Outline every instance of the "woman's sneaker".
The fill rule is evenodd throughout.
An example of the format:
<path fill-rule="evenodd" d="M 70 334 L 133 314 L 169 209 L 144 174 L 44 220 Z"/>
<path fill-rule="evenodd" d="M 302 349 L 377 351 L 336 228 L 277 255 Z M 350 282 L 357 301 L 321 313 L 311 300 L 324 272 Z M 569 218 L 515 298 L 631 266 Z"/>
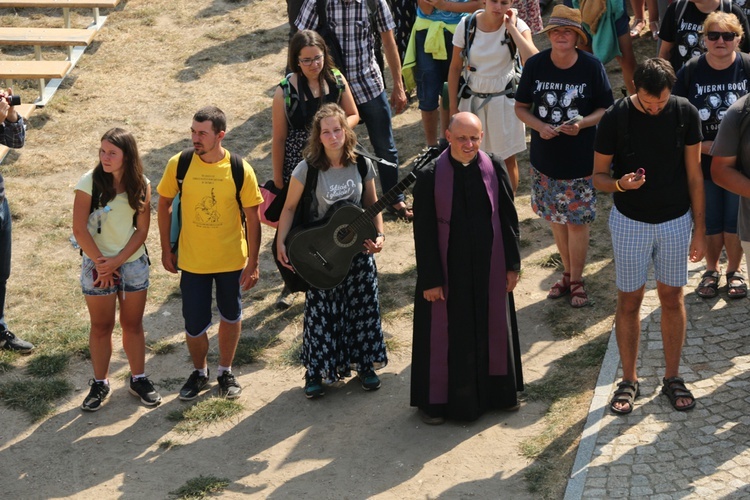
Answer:
<path fill-rule="evenodd" d="M 141 377 L 135 380 L 131 378 L 129 392 L 133 395 L 140 398 L 142 403 L 149 406 L 154 406 L 160 404 L 162 400 L 161 396 L 155 389 L 153 385 L 147 377 Z"/>
<path fill-rule="evenodd" d="M 318 376 L 314 377 L 306 373 L 305 376 L 306 383 L 304 389 L 305 396 L 309 399 L 317 398 L 322 397 L 325 393 L 324 387 L 322 381 L 322 377 Z"/>
<path fill-rule="evenodd" d="M 378 390 L 381 386 L 381 381 L 372 368 L 368 368 L 362 372 L 358 373 L 362 388 L 366 391 Z"/>
<path fill-rule="evenodd" d="M 91 378 L 89 384 L 91 388 L 88 395 L 80 408 L 84 411 L 94 412 L 99 410 L 110 393 L 110 389 L 109 385 L 103 382 L 98 382 Z"/>

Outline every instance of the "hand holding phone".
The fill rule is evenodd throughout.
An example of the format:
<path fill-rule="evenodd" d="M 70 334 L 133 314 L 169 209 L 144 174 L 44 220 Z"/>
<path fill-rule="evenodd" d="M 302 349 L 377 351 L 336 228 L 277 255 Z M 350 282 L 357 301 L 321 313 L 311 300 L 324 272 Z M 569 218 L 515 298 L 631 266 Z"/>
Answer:
<path fill-rule="evenodd" d="M 640 181 L 643 177 L 645 174 L 645 169 L 641 168 L 638 168 L 635 173 L 635 175 L 632 180 L 634 182 Z"/>
<path fill-rule="evenodd" d="M 559 132 L 563 126 L 568 125 L 574 125 L 572 124 L 578 123 L 584 119 L 581 115 L 576 115 L 576 116 L 566 121 L 554 128 L 555 132 Z"/>

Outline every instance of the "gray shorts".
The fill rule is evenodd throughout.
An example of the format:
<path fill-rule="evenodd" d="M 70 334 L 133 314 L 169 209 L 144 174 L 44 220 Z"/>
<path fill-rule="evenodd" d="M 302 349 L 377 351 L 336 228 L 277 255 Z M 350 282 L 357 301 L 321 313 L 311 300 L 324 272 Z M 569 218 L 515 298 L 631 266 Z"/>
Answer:
<path fill-rule="evenodd" d="M 83 295 L 100 296 L 113 294 L 119 291 L 130 292 L 135 292 L 146 290 L 149 286 L 149 260 L 145 252 L 142 256 L 134 261 L 123 264 L 119 270 L 121 280 L 118 285 L 106 288 L 93 287 L 93 271 L 95 268 L 94 261 L 83 255 L 80 279 Z"/>

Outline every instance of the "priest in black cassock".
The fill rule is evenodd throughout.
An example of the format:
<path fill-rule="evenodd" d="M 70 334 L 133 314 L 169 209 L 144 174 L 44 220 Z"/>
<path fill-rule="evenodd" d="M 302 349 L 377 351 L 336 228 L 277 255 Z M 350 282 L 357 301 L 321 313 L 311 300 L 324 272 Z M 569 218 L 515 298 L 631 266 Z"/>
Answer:
<path fill-rule="evenodd" d="M 445 134 L 450 145 L 432 165 L 419 172 L 414 191 L 414 232 L 418 275 L 415 296 L 411 389 L 411 405 L 419 408 L 422 420 L 429 424 L 441 424 L 446 418 L 471 421 L 489 409 L 516 410 L 519 406 L 516 392 L 523 390 L 518 334 L 512 292 L 519 279 L 520 259 L 518 218 L 509 177 L 503 161 L 479 150 L 483 135 L 481 123 L 474 114 L 463 112 L 454 115 Z"/>

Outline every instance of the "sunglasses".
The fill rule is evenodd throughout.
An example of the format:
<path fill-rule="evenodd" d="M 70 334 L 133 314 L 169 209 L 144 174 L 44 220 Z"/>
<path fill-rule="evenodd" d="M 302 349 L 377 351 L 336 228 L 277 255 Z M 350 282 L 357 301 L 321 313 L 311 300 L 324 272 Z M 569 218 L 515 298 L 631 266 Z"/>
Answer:
<path fill-rule="evenodd" d="M 717 41 L 720 37 L 726 42 L 731 42 L 736 38 L 737 34 L 733 32 L 726 32 L 710 31 L 706 33 L 706 38 L 711 41 Z"/>
<path fill-rule="evenodd" d="M 320 54 L 312 58 L 298 59 L 298 61 L 301 65 L 305 66 L 309 66 L 313 64 L 313 63 L 317 63 L 323 60 L 324 56 L 324 55 Z"/>

